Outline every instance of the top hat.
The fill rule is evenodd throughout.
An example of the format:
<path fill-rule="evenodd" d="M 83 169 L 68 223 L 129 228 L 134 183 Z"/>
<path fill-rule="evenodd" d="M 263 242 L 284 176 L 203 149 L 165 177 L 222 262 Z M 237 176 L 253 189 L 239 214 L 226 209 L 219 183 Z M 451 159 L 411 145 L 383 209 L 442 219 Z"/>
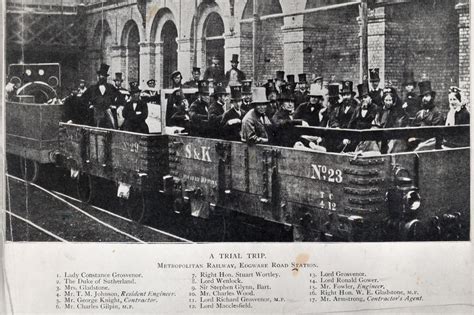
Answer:
<path fill-rule="evenodd" d="M 287 75 L 287 82 L 290 84 L 294 84 L 295 82 L 295 75 Z"/>
<path fill-rule="evenodd" d="M 276 71 L 276 80 L 284 81 L 284 77 L 285 73 L 284 71 Z"/>
<path fill-rule="evenodd" d="M 225 87 L 223 82 L 218 82 L 214 84 L 214 91 L 212 95 L 215 96 L 221 95 L 224 94 L 228 94 Z"/>
<path fill-rule="evenodd" d="M 320 84 L 316 84 L 314 83 L 312 84 L 311 85 L 309 95 L 311 97 L 321 97 L 328 93 L 327 89 L 323 88 L 322 87 Z"/>
<path fill-rule="evenodd" d="M 306 74 L 304 73 L 300 74 L 298 74 L 298 82 L 300 83 L 304 83 L 308 82 L 306 80 Z"/>
<path fill-rule="evenodd" d="M 338 97 L 339 95 L 340 87 L 339 83 L 329 83 L 328 86 L 328 91 L 329 97 Z"/>
<path fill-rule="evenodd" d="M 236 101 L 238 101 L 242 99 L 242 86 L 240 85 L 231 85 L 230 88 L 230 99 Z"/>
<path fill-rule="evenodd" d="M 206 80 L 199 80 L 198 83 L 198 89 L 197 93 L 204 95 L 209 95 L 209 82 Z"/>
<path fill-rule="evenodd" d="M 420 91 L 420 96 L 423 96 L 427 94 L 431 94 L 433 96 L 437 95 L 436 94 L 436 92 L 432 90 L 431 83 L 431 81 L 421 81 L 423 82 L 419 82 L 418 84 Z"/>
<path fill-rule="evenodd" d="M 369 94 L 369 85 L 367 81 L 365 80 L 364 79 L 363 83 L 357 85 L 358 93 L 359 98 L 363 98 L 362 97 Z"/>
<path fill-rule="evenodd" d="M 199 72 L 200 74 L 200 68 L 198 67 L 193 67 L 192 73 L 193 72 Z"/>
<path fill-rule="evenodd" d="M 234 63 L 239 63 L 239 59 L 238 61 L 239 55 L 237 54 L 233 54 L 232 57 L 231 61 L 229 62 Z"/>
<path fill-rule="evenodd" d="M 350 93 L 354 95 L 355 95 L 355 92 L 353 90 L 353 82 L 348 80 L 344 81 L 342 81 L 342 85 L 341 94 Z"/>
<path fill-rule="evenodd" d="M 278 97 L 278 100 L 281 101 L 294 101 L 294 97 L 292 92 L 285 86 L 282 90 L 282 91 Z"/>
<path fill-rule="evenodd" d="M 374 69 L 369 69 L 370 79 L 371 82 L 380 81 L 379 72 L 379 68 L 372 68 Z"/>
<path fill-rule="evenodd" d="M 97 73 L 98 75 L 109 76 L 108 71 L 110 67 L 110 66 L 104 63 L 102 63 L 99 70 L 97 70 Z"/>
<path fill-rule="evenodd" d="M 243 80 L 242 82 L 241 80 L 242 88 L 242 94 L 252 94 L 252 80 Z"/>
<path fill-rule="evenodd" d="M 154 79 L 149 79 L 147 82 L 148 85 L 153 84 L 157 83 L 156 82 L 156 80 Z"/>
<path fill-rule="evenodd" d="M 129 83 L 130 89 L 130 93 L 132 94 L 140 92 L 139 86 L 139 82 L 137 81 L 132 81 L 130 82 Z"/>
<path fill-rule="evenodd" d="M 118 81 L 122 82 L 123 81 L 122 74 L 121 72 L 117 72 L 116 74 L 115 72 L 115 76 L 114 81 Z"/>
<path fill-rule="evenodd" d="M 414 78 L 414 74 L 413 71 L 404 71 L 403 74 L 403 86 L 410 85 L 414 85 L 412 86 L 416 87 L 416 83 L 417 83 Z"/>
<path fill-rule="evenodd" d="M 269 102 L 266 96 L 266 89 L 263 87 L 257 87 L 252 90 L 252 104 L 264 104 L 269 103 Z"/>

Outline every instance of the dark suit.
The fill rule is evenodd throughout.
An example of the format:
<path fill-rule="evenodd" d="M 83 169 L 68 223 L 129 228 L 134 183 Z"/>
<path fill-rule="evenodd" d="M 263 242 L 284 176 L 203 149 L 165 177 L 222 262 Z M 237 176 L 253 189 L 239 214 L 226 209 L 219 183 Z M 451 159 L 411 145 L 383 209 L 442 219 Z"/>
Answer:
<path fill-rule="evenodd" d="M 232 79 L 237 79 L 234 81 L 238 81 L 238 83 L 246 79 L 246 74 L 245 76 L 244 72 L 239 69 L 235 68 L 233 68 L 228 71 L 227 70 L 225 77 L 226 77 L 226 81 L 228 84 L 231 80 Z"/>
<path fill-rule="evenodd" d="M 272 118 L 273 123 L 275 131 L 275 144 L 288 147 L 292 147 L 297 140 L 297 138 L 292 131 L 292 127 L 296 125 L 302 125 L 302 119 L 294 119 L 290 114 L 290 112 L 284 109 L 281 109 L 276 112 Z"/>
<path fill-rule="evenodd" d="M 251 144 L 256 144 L 259 138 L 265 138 L 271 141 L 270 137 L 272 136 L 272 123 L 269 118 L 265 115 L 261 115 L 257 113 L 255 109 L 251 109 L 244 117 L 242 123 L 242 141 Z"/>
<path fill-rule="evenodd" d="M 437 108 L 433 108 L 431 109 L 423 109 L 417 112 L 413 124 L 415 126 L 430 126 L 443 125 L 445 121 L 443 114 L 436 109 Z"/>
<path fill-rule="evenodd" d="M 419 110 L 421 109 L 421 104 L 419 96 L 415 93 L 411 92 L 412 93 L 406 93 L 405 98 L 404 96 L 404 101 L 407 105 L 405 109 L 406 113 L 408 114 L 409 118 L 414 118 Z"/>
<path fill-rule="evenodd" d="M 203 80 L 207 80 L 212 79 L 215 81 L 213 82 L 223 82 L 225 79 L 224 70 L 219 66 L 215 67 L 213 64 L 211 67 L 207 68 L 204 74 Z"/>
<path fill-rule="evenodd" d="M 204 101 L 198 99 L 192 103 L 189 110 L 189 114 L 191 123 L 190 130 L 190 135 L 195 136 L 209 137 L 211 131 L 209 127 L 209 115 L 208 104 Z"/>
<path fill-rule="evenodd" d="M 299 105 L 295 111 L 294 115 L 294 119 L 300 119 L 305 121 L 311 126 L 315 126 L 326 127 L 328 121 L 328 117 L 327 110 L 320 114 L 320 113 L 323 108 L 321 104 L 312 104 L 307 102 Z"/>
<path fill-rule="evenodd" d="M 125 120 L 123 124 L 122 129 L 128 131 L 142 133 L 149 133 L 149 128 L 145 121 L 148 116 L 148 110 L 147 103 L 141 99 L 137 101 L 131 101 L 127 102 L 124 108 L 122 113 Z M 136 103 L 135 110 L 133 107 Z"/>
<path fill-rule="evenodd" d="M 82 98 L 86 104 L 91 104 L 93 107 L 93 115 L 94 125 L 98 127 L 109 128 L 117 128 L 116 122 L 116 118 L 113 114 L 110 107 L 115 101 L 119 95 L 117 89 L 112 85 L 108 83 L 100 84 L 97 83 L 88 88 L 82 96 Z M 103 86 L 105 88 L 104 93 L 100 92 L 100 86 Z"/>
<path fill-rule="evenodd" d="M 377 112 L 375 106 L 377 105 L 371 105 L 364 111 L 360 105 L 355 111 L 353 115 L 349 124 L 349 128 L 352 129 L 370 129 L 372 126 L 372 122 L 374 121 Z"/>
<path fill-rule="evenodd" d="M 307 102 L 307 100 L 309 92 L 308 91 L 302 92 L 300 91 L 302 90 L 298 90 L 294 92 L 295 106 L 296 107 L 297 107 L 302 103 Z"/>
<path fill-rule="evenodd" d="M 209 114 L 208 112 L 209 122 L 210 132 L 209 136 L 215 138 L 221 138 L 221 128 L 220 130 L 221 124 L 220 126 L 225 111 L 224 108 L 225 104 L 221 104 L 219 103 L 215 100 L 213 100 L 210 105 L 209 108 Z"/>
<path fill-rule="evenodd" d="M 234 141 L 241 141 L 241 129 L 243 117 L 245 116 L 245 112 L 242 108 L 238 113 L 233 107 L 225 112 L 220 123 L 221 127 L 221 134 L 223 139 Z M 228 122 L 233 119 L 240 119 L 242 122 L 231 125 L 229 125 Z"/>
<path fill-rule="evenodd" d="M 349 128 L 349 124 L 355 111 L 357 107 L 357 103 L 356 101 L 352 99 L 347 102 L 343 102 L 334 110 L 333 119 L 334 119 L 330 124 L 331 127 L 345 128 Z"/>
<path fill-rule="evenodd" d="M 64 117 L 63 121 L 66 122 L 70 120 L 76 124 L 88 124 L 90 120 L 89 114 L 88 107 L 82 100 L 82 98 L 75 95 L 71 95 L 65 99 L 64 104 Z"/>

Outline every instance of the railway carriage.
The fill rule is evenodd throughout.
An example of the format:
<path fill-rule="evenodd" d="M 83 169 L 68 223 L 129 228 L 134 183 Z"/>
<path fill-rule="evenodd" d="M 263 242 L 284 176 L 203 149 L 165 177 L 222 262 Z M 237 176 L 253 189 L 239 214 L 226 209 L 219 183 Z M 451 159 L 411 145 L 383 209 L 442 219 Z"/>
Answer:
<path fill-rule="evenodd" d="M 148 215 L 166 212 L 170 216 L 195 217 L 208 222 L 220 217 L 229 220 L 241 220 L 265 227 L 269 232 L 298 241 L 467 240 L 469 236 L 470 185 L 469 170 L 470 151 L 469 147 L 389 154 L 357 154 L 322 152 L 267 145 L 249 145 L 245 143 L 197 137 L 176 133 L 176 129 L 166 128 L 166 101 L 173 90 L 161 90 L 161 132 L 142 134 L 60 122 L 56 151 L 58 164 L 67 169 L 76 180 L 79 196 L 87 202 L 95 190 L 92 177 L 99 177 L 116 183 L 118 195 L 129 210 L 130 217 L 139 222 Z M 296 127 L 294 133 L 355 141 L 384 141 L 395 139 L 442 137 L 469 133 L 469 126 L 454 126 L 372 130 L 348 130 L 311 127 Z M 186 97 L 192 99 L 195 89 L 185 90 Z"/>

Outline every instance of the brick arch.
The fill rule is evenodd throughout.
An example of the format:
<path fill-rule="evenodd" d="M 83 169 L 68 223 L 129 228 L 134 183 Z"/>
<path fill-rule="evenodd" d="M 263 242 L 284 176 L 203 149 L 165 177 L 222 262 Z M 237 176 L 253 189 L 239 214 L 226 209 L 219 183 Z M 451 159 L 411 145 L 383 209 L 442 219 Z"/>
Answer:
<path fill-rule="evenodd" d="M 137 27 L 139 35 L 141 35 L 140 32 L 140 28 L 138 24 L 135 20 L 131 19 L 125 23 L 125 24 L 122 29 L 120 40 L 120 45 L 125 46 L 127 47 L 130 34 L 130 33 L 134 27 Z M 141 42 L 141 37 L 140 40 Z"/>
<path fill-rule="evenodd" d="M 154 17 L 153 20 L 149 34 L 150 34 L 149 40 L 153 43 L 157 43 L 161 42 L 161 35 L 163 27 L 164 26 L 166 22 L 171 21 L 175 24 L 176 27 L 178 27 L 175 17 L 172 11 L 168 8 L 163 8 L 159 10 L 158 11 Z"/>

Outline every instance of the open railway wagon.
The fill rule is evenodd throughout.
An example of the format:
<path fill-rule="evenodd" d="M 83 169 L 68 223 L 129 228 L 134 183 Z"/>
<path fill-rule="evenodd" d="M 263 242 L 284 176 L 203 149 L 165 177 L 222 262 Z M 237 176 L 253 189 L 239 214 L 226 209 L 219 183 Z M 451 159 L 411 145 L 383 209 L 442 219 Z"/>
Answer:
<path fill-rule="evenodd" d="M 15 92 L 11 92 L 6 102 L 6 152 L 12 156 L 11 162 L 20 165 L 11 165 L 19 168 L 23 177 L 28 181 L 35 181 L 39 175 L 40 165 L 54 162 L 54 152 L 57 148 L 58 130 L 58 125 L 62 117 L 64 108 L 62 104 L 48 103 L 49 100 L 57 99 L 57 92 L 60 87 L 61 78 L 60 64 L 10 64 L 8 70 L 9 81 L 11 87 L 15 86 Z"/>
<path fill-rule="evenodd" d="M 195 217 L 205 221 L 220 222 L 216 217 L 224 217 L 223 224 L 232 220 L 250 221 L 263 227 L 264 232 L 286 235 L 297 241 L 463 240 L 469 239 L 470 191 L 469 170 L 470 148 L 466 147 L 388 154 L 363 154 L 320 152 L 266 145 L 248 145 L 244 143 L 188 136 L 166 127 L 161 134 L 143 135 L 114 130 L 105 130 L 81 125 L 61 124 L 60 151 L 66 158 L 66 166 L 83 174 L 103 177 L 118 183 L 125 183 L 137 191 L 147 191 L 145 199 L 152 195 L 158 199 L 146 201 L 136 217 L 140 220 L 147 212 L 166 212 L 172 215 Z M 383 141 L 394 139 L 449 137 L 469 134 L 469 126 L 454 126 L 372 130 L 348 130 L 311 127 L 297 127 L 295 131 L 302 135 L 309 135 L 338 140 L 347 139 L 354 141 Z M 166 100 L 172 90 L 162 90 L 162 126 L 166 126 Z M 186 97 L 192 98 L 192 93 L 185 93 Z"/>

